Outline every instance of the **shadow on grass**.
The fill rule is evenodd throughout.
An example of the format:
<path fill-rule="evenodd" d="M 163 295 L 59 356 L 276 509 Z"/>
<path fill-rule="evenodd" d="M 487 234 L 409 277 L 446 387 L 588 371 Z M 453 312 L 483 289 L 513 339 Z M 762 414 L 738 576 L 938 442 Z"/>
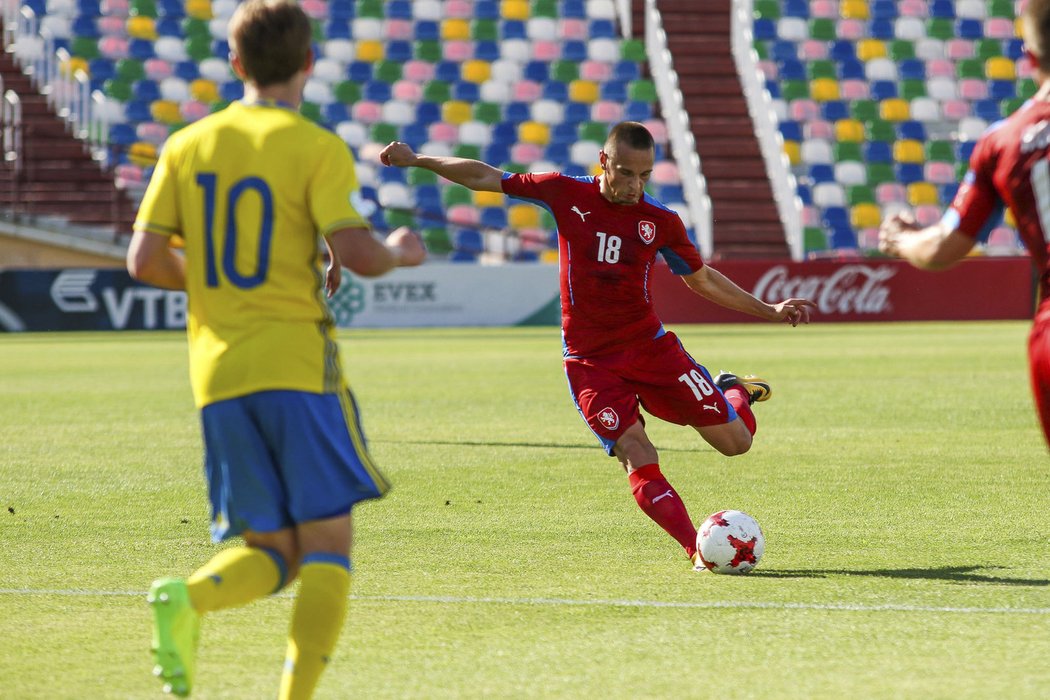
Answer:
<path fill-rule="evenodd" d="M 976 583 L 1042 587 L 1050 585 L 1050 580 L 1046 579 L 1015 578 L 979 573 L 983 570 L 996 568 L 976 565 L 974 566 L 953 566 L 929 568 L 853 570 L 847 569 L 760 570 L 751 572 L 748 576 L 776 578 L 822 578 L 833 575 L 852 576 L 864 576 L 888 578 L 941 580 L 959 583 Z"/>
<path fill-rule="evenodd" d="M 431 445 L 478 447 L 516 447 L 550 449 L 575 449 L 592 451 L 602 449 L 596 442 L 578 443 L 530 442 L 494 441 L 448 440 L 397 440 L 369 439 L 369 443 L 386 444 Z M 660 452 L 685 453 L 697 452 L 697 448 L 679 448 L 659 447 Z"/>

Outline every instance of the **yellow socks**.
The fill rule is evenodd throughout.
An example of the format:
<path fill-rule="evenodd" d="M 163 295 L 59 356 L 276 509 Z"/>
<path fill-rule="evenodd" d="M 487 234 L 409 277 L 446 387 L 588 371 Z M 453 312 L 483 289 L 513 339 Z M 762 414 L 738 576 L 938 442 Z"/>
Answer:
<path fill-rule="evenodd" d="M 286 565 L 280 554 L 273 550 L 240 546 L 226 549 L 218 553 L 206 564 L 188 578 L 187 585 L 191 603 L 198 614 L 241 605 L 279 590 L 286 582 Z"/>
<path fill-rule="evenodd" d="M 292 619 L 284 671 L 279 696 L 279 700 L 303 700 L 310 698 L 336 646 L 346 615 L 350 582 L 350 565 L 347 557 L 328 553 L 312 553 L 304 556 L 299 574 L 300 586 Z"/>

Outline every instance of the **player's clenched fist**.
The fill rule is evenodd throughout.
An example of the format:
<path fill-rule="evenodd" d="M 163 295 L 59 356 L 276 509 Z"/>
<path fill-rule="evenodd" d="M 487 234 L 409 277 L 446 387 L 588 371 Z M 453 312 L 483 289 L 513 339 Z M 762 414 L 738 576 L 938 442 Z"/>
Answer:
<path fill-rule="evenodd" d="M 380 160 L 384 165 L 398 167 L 408 167 L 414 165 L 418 157 L 408 145 L 402 142 L 391 142 L 380 154 Z"/>

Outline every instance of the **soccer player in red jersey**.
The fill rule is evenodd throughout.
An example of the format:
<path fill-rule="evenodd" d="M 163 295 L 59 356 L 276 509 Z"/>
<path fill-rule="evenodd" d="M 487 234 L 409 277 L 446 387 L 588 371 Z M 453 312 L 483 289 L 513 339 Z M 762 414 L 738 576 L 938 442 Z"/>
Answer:
<path fill-rule="evenodd" d="M 1033 65 L 1033 77 L 1038 86 L 1037 93 L 1008 118 L 991 124 L 978 140 L 971 157 L 968 170 L 952 203 L 939 222 L 921 229 L 907 212 L 886 219 L 880 228 L 879 247 L 885 253 L 903 258 L 919 268 L 938 270 L 950 267 L 968 254 L 978 239 L 998 224 L 1006 206 L 1012 211 L 1021 237 L 1039 277 L 1039 303 L 1028 341 L 1029 365 L 1032 389 L 1045 436 L 1050 443 L 1050 275 L 1048 263 L 1048 243 L 1050 239 L 1050 79 L 1050 0 L 1030 0 L 1023 14 L 1023 31 L 1026 57 Z"/>
<path fill-rule="evenodd" d="M 672 536 L 696 564 L 696 530 L 676 491 L 661 474 L 657 452 L 647 435 L 639 408 L 667 421 L 695 428 L 706 441 L 724 455 L 740 455 L 750 448 L 756 424 L 750 405 L 771 396 L 770 384 L 758 378 L 724 373 L 715 378 L 689 355 L 673 333 L 665 331 L 653 308 L 648 277 L 659 253 L 695 292 L 721 305 L 773 321 L 808 324 L 811 301 L 792 298 L 774 305 L 762 302 L 704 264 L 677 214 L 643 191 L 654 165 L 654 142 L 646 127 L 634 121 L 615 125 L 599 155 L 602 174 L 596 177 L 570 177 L 556 173 L 510 174 L 476 160 L 416 155 L 405 143 L 393 142 L 380 155 L 384 165 L 424 168 L 473 190 L 500 192 L 550 209 L 558 225 L 564 365 L 575 405 L 608 454 L 616 456 L 626 470 L 635 499 L 644 512 Z"/>

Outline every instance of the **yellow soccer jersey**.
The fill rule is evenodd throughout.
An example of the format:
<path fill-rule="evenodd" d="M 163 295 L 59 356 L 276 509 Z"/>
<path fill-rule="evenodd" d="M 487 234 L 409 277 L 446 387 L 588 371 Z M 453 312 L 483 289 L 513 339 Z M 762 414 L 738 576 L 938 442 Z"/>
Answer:
<path fill-rule="evenodd" d="M 323 393 L 339 390 L 343 383 L 332 318 L 324 298 L 320 236 L 342 228 L 367 226 L 350 201 L 358 192 L 353 159 L 345 142 L 292 110 L 272 103 L 236 103 L 171 135 L 165 146 L 138 212 L 135 229 L 185 239 L 191 382 L 197 406 L 260 391 L 284 389 Z"/>

